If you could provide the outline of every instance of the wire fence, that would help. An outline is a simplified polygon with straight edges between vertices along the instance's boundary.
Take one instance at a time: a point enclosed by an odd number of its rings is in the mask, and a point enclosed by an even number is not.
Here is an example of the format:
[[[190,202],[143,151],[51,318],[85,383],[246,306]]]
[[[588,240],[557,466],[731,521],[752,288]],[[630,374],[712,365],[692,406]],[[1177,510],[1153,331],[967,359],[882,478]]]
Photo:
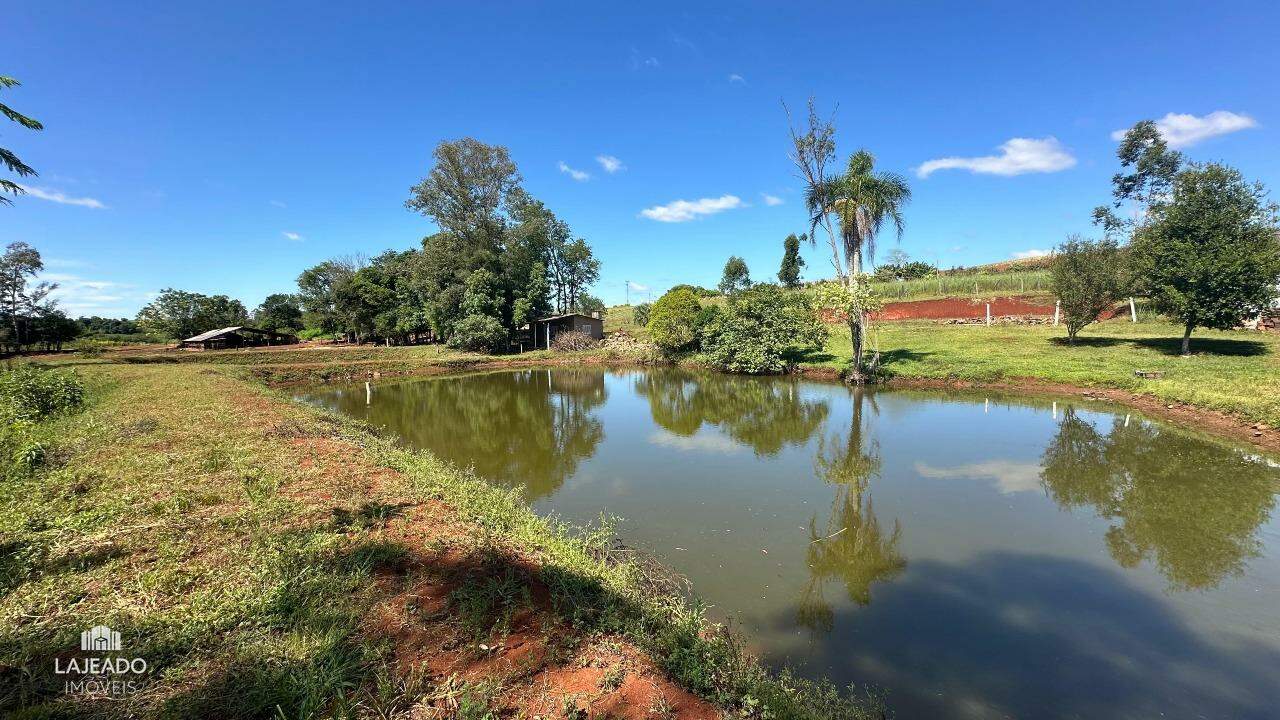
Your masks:
[[[978,297],[1003,294],[1044,293],[1050,291],[1050,277],[1048,271],[1035,270],[992,274],[952,275],[937,275],[913,280],[873,282],[872,287],[875,293],[884,299],[898,300],[949,297]]]

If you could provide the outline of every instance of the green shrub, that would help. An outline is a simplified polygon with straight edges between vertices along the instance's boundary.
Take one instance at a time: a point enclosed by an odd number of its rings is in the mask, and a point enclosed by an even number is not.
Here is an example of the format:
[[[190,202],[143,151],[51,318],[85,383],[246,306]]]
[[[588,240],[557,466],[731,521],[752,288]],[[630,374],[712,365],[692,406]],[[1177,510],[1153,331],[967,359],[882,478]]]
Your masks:
[[[312,340],[330,335],[332,334],[318,328],[307,328],[297,332],[297,337],[301,340]]]
[[[455,324],[452,335],[448,338],[448,345],[453,348],[471,351],[491,352],[502,348],[507,339],[507,331],[496,318],[487,315],[471,314]]]
[[[44,370],[31,365],[24,365],[0,373],[0,420],[7,422],[35,422],[47,416],[67,411],[80,406],[84,399],[83,385],[74,373],[66,371]]]
[[[821,348],[827,334],[820,322],[811,297],[804,293],[786,292],[774,285],[758,285],[739,292],[723,314],[711,318],[701,330],[702,344],[706,357],[713,365],[731,372],[754,374],[783,373],[791,364],[787,356],[792,352],[810,348]]]
[[[1123,256],[1116,242],[1110,239],[1092,241],[1073,235],[1057,249],[1051,269],[1052,287],[1059,301],[1070,344],[1075,344],[1078,332],[1084,327],[1096,321],[1100,314],[1113,308],[1121,297],[1126,285]]]
[[[642,303],[634,307],[633,314],[633,319],[636,324],[645,328],[648,324],[652,307],[649,303]]]
[[[685,354],[695,349],[698,341],[697,328],[697,317],[702,308],[695,293],[686,287],[677,287],[663,295],[654,305],[650,313],[648,329],[653,342],[666,357],[673,357]]]
[[[720,294],[715,290],[700,286],[688,284],[680,284],[668,289],[668,293],[674,292],[682,290],[687,290],[693,293],[697,298],[704,298],[715,297]]]

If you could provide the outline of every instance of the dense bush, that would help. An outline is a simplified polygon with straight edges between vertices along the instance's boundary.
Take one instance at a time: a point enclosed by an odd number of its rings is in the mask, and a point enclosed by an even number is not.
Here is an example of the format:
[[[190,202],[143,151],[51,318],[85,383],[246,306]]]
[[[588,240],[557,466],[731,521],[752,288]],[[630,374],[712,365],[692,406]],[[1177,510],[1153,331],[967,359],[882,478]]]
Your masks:
[[[723,313],[711,319],[701,330],[703,353],[713,365],[731,372],[758,374],[781,373],[790,365],[788,354],[802,349],[822,347],[827,333],[820,322],[811,297],[804,293],[786,292],[774,285],[758,285],[739,292]]]
[[[313,340],[319,338],[323,338],[332,335],[332,334],[320,328],[307,328],[298,332],[297,335],[300,340]]]
[[[73,409],[83,404],[84,394],[83,387],[79,379],[73,372],[43,370],[31,365],[25,365],[0,373],[0,414],[4,422],[34,422],[48,416]]]
[[[874,273],[874,279],[878,281],[904,281],[918,279],[931,276],[938,272],[936,267],[928,263],[917,261],[910,261],[896,264],[887,264],[878,266]]]
[[[472,351],[491,352],[502,349],[507,339],[507,331],[496,318],[486,315],[472,314],[464,318],[455,324],[452,335],[448,338],[448,345],[454,348]]]
[[[652,306],[648,303],[642,303],[634,307],[633,314],[633,319],[636,324],[642,327],[647,326],[649,321]]]
[[[702,308],[695,293],[686,287],[677,287],[663,295],[654,305],[650,313],[648,329],[653,342],[666,357],[675,357],[692,351],[696,348],[698,339],[697,328],[698,315]]]
[[[567,331],[559,333],[555,336],[552,342],[552,346],[555,350],[564,351],[579,351],[588,350],[594,348],[599,344],[597,340],[586,334],[578,331]]]
[[[688,284],[680,284],[668,289],[668,293],[680,290],[687,290],[695,295],[695,297],[702,298],[714,297],[720,295],[717,291],[709,288]]]
[[[1120,298],[1126,286],[1124,259],[1116,242],[1110,239],[1092,241],[1073,236],[1057,249],[1051,269],[1052,288],[1059,301],[1070,344],[1075,344],[1077,333],[1085,326],[1096,321],[1100,314],[1114,307]]]

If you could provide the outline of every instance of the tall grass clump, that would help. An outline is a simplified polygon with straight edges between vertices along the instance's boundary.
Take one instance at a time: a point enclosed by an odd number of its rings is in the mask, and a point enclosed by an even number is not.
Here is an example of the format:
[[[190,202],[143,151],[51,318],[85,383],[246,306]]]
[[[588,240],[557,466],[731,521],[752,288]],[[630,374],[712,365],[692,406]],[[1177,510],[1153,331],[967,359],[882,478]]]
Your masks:
[[[23,365],[0,372],[0,419],[7,423],[22,422],[36,422],[47,417],[78,408],[84,401],[84,391],[82,382],[73,372],[43,369],[30,365]]]
[[[46,461],[50,439],[38,426],[41,420],[79,408],[84,403],[84,389],[80,379],[72,372],[40,369],[29,364],[0,371],[0,464],[5,478],[28,475]]]

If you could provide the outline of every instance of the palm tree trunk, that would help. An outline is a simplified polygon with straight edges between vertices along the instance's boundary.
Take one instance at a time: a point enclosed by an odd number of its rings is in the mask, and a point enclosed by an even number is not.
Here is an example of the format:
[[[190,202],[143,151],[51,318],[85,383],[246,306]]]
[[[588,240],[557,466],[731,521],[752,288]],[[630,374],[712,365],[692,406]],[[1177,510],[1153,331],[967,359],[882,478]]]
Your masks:
[[[854,315],[849,318],[853,352],[852,365],[856,381],[860,383],[862,379],[866,315],[860,306]],[[860,281],[859,277],[861,265],[861,243],[856,240],[850,248],[849,257],[850,274],[848,279],[849,287]]]

